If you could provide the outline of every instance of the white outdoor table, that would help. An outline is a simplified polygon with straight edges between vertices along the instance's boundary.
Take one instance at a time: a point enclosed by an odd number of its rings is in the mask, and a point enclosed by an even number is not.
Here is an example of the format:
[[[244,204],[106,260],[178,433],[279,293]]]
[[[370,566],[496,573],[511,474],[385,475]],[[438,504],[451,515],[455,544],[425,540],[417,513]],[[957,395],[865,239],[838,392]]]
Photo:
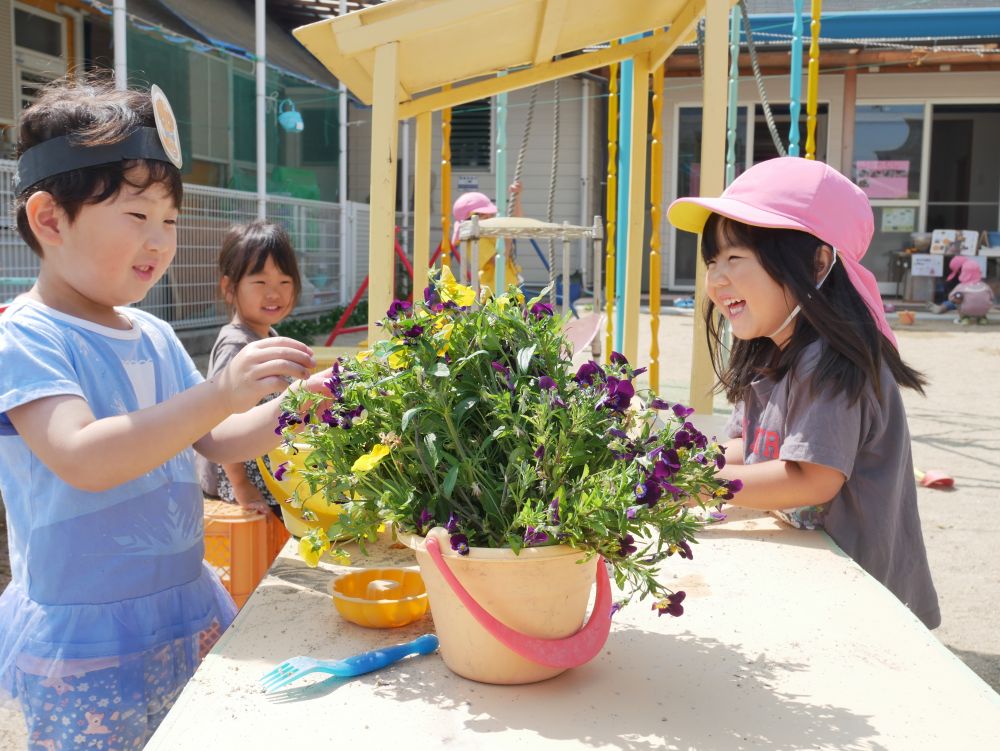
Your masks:
[[[291,655],[337,658],[410,639],[434,629],[430,616],[400,630],[370,630],[348,623],[336,613],[326,589],[333,575],[349,569],[325,564],[311,570],[296,557],[291,540],[234,623],[210,653],[149,744],[148,751],[352,748],[408,750],[441,747],[487,749],[585,748],[590,749],[940,749],[975,750],[1000,748],[1000,697],[935,639],[890,593],[841,553],[824,533],[795,530],[753,512],[733,511],[728,520],[705,531],[691,561],[671,557],[664,564],[665,583],[688,593],[682,618],[656,617],[647,600],[618,612],[606,649],[591,663],[539,684],[511,687],[477,684],[450,673],[437,654],[410,660],[353,680],[339,681],[316,674],[292,685],[305,687],[269,698],[256,686],[259,677]],[[412,552],[377,546],[372,557],[354,561],[366,566],[413,565]]]

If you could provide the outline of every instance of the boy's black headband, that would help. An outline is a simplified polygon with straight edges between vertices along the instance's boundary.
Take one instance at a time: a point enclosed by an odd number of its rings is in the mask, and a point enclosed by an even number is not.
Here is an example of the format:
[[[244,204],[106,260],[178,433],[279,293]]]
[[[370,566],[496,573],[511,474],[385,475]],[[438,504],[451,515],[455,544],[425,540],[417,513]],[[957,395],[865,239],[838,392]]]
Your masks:
[[[19,194],[41,181],[52,176],[74,170],[118,162],[123,160],[148,159],[170,162],[162,145],[156,128],[141,127],[122,141],[113,144],[94,146],[78,146],[73,144],[69,136],[62,136],[45,141],[28,149],[19,158],[14,183],[15,192]]]
[[[160,88],[153,84],[150,93],[156,127],[140,127],[123,140],[113,144],[86,146],[73,144],[68,135],[50,139],[27,149],[19,158],[14,181],[14,193],[19,195],[44,179],[74,170],[114,163],[125,160],[148,159],[171,163],[179,169],[183,165],[177,123],[168,101]]]

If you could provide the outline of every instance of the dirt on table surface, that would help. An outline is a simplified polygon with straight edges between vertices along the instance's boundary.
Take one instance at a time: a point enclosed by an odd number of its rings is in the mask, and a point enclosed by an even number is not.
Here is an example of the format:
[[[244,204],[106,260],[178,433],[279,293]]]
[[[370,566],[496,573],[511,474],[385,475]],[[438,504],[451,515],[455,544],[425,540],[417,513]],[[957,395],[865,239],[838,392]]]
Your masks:
[[[901,326],[895,316],[890,316],[904,360],[928,376],[926,396],[904,389],[915,467],[922,470],[943,470],[956,480],[953,490],[918,487],[918,502],[929,559],[942,610],[943,624],[932,633],[995,690],[1000,691],[1000,577],[997,573],[996,541],[1000,540],[1000,494],[997,489],[1000,476],[997,459],[1000,454],[1000,317],[995,314],[989,326],[961,326],[953,324],[953,316],[936,316],[920,313],[912,326]],[[689,312],[667,310],[660,323],[661,393],[671,400],[687,400],[694,318]],[[0,749],[23,747],[23,728],[19,717],[0,708]],[[5,587],[10,577],[5,520],[0,515],[0,588]],[[650,335],[649,317],[644,313],[640,325],[640,365],[648,358]],[[716,410],[726,409],[721,397],[716,403]]]

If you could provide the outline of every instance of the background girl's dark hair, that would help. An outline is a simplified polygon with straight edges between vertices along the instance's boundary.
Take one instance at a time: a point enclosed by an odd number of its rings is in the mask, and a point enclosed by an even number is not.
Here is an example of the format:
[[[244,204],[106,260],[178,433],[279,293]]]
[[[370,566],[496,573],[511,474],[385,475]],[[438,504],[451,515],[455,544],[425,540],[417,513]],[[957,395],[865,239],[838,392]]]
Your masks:
[[[899,385],[923,392],[924,376],[903,362],[896,348],[879,330],[864,301],[851,282],[841,262],[835,264],[820,290],[816,290],[818,253],[823,241],[805,232],[793,230],[756,227],[725,218],[713,213],[706,222],[702,238],[702,255],[706,263],[714,259],[723,247],[740,246],[753,250],[767,274],[790,291],[791,295],[801,307],[792,335],[784,349],[779,349],[770,338],[761,337],[746,341],[734,339],[728,364],[724,364],[720,317],[710,300],[705,315],[713,367],[719,379],[719,388],[731,402],[747,399],[752,381],[764,375],[778,381],[793,367],[803,349],[820,337],[826,342],[811,383],[816,392],[826,388],[846,394],[852,404],[860,398],[866,382],[871,381],[878,395],[881,387],[880,370],[884,361]]]
[[[71,136],[75,144],[87,146],[109,145],[122,141],[140,127],[156,127],[149,93],[131,90],[116,90],[112,79],[106,74],[93,74],[82,79],[64,78],[56,80],[42,89],[36,102],[24,111],[19,121],[17,157],[33,146],[60,136]],[[37,255],[42,256],[42,250],[27,221],[26,202],[36,192],[48,192],[73,222],[84,205],[100,203],[116,196],[125,184],[144,190],[154,184],[163,184],[177,208],[181,206],[183,194],[182,173],[172,164],[156,160],[129,160],[74,170],[46,178],[15,198],[14,206],[18,233]],[[141,162],[148,168],[140,175],[126,173]]]
[[[272,259],[277,267],[285,274],[292,278],[296,302],[301,291],[301,279],[296,257],[289,235],[281,225],[260,220],[256,220],[245,224],[233,226],[227,233],[223,241],[219,257],[219,269],[222,276],[227,276],[233,289],[247,275],[261,272],[268,258]]]

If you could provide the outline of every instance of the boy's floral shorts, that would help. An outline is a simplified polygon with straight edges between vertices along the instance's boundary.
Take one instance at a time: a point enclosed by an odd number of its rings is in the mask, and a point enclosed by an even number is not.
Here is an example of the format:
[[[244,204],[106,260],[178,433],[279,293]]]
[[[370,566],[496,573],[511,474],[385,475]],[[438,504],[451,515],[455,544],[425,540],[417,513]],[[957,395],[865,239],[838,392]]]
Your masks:
[[[212,627],[189,639],[181,639],[139,655],[119,658],[116,665],[55,677],[38,675],[17,669],[16,686],[26,724],[29,751],[64,751],[82,749],[99,749],[106,751],[125,749],[142,749],[176,700],[197,665],[222,633],[214,622]]]

